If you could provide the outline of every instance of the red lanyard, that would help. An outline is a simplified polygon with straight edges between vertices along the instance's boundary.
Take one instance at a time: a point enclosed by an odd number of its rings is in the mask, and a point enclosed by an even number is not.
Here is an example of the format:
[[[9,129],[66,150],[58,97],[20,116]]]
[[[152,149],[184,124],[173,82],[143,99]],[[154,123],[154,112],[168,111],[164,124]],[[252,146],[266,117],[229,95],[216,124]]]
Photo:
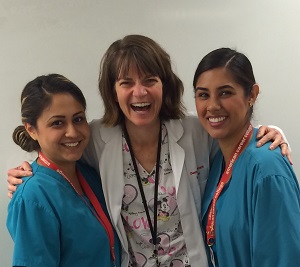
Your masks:
[[[100,203],[95,195],[93,191],[83,176],[77,168],[77,173],[79,180],[80,183],[85,193],[92,204],[94,208],[94,210],[91,209],[93,213],[98,220],[104,228],[107,234],[109,239],[110,249],[113,261],[115,262],[114,243],[114,234],[112,226],[109,220],[103,210]],[[71,182],[65,174],[54,163],[49,160],[40,152],[39,152],[38,156],[42,163],[47,167],[57,172],[65,178],[73,188],[76,192],[84,201],[86,205],[90,208],[91,208],[84,198],[82,198]]]
[[[235,149],[235,151],[232,156],[231,159],[225,169],[219,182],[213,197],[210,207],[208,215],[208,217],[206,229],[206,236],[207,244],[208,246],[212,246],[215,242],[215,238],[216,234],[215,232],[216,210],[216,203],[220,195],[226,184],[231,178],[232,171],[232,167],[234,163],[240,155],[242,150],[247,143],[250,138],[253,131],[253,128],[251,124],[250,124],[248,128],[243,137]]]

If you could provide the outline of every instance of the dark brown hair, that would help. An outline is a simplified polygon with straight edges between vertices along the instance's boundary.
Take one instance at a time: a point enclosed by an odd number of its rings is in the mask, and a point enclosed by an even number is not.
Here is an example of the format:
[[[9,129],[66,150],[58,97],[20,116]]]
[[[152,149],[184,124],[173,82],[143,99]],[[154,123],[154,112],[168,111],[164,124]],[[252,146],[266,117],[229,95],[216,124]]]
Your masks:
[[[80,89],[73,83],[69,80],[63,76],[58,74],[51,74],[40,76],[29,82],[24,88],[21,95],[21,107],[22,123],[29,123],[31,126],[36,127],[38,118],[40,117],[45,108],[46,108],[51,104],[53,95],[62,93],[71,94],[86,110],[86,101]],[[19,125],[14,131],[12,136],[15,143],[21,147],[24,150],[28,152],[39,151],[40,149],[39,143],[35,140],[33,140],[27,132],[24,125]]]
[[[228,48],[219,48],[208,53],[200,62],[196,70],[194,75],[193,84],[194,90],[196,90],[197,81],[201,74],[209,70],[217,68],[224,67],[232,76],[236,83],[242,86],[244,93],[246,97],[250,95],[254,84],[256,83],[251,62],[245,55],[232,49]],[[249,111],[249,115],[251,118],[253,111],[253,106],[251,106]]]

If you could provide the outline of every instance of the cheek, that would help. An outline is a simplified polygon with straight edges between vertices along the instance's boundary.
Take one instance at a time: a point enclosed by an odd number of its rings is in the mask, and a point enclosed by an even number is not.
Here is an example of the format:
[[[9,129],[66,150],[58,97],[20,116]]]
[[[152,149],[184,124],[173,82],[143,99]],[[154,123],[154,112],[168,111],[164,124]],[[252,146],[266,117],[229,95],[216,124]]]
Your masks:
[[[116,89],[114,93],[115,97],[115,101],[121,105],[121,104],[126,102],[126,100],[128,97],[128,93],[125,91],[121,89],[117,89],[117,91]]]
[[[87,126],[85,130],[85,134],[87,138],[88,140],[90,136],[90,129],[88,125]]]
[[[158,85],[159,86],[156,86],[154,91],[158,99],[159,98],[161,101],[162,103],[163,96],[164,92],[163,94],[163,87]]]
[[[249,103],[247,102],[242,102],[242,101],[235,106],[237,107],[234,107],[234,111],[235,110],[238,112],[244,111],[244,113],[248,113],[250,108]]]
[[[195,100],[196,109],[198,114],[198,116],[202,114],[205,110],[205,108],[203,102],[199,101],[200,100]]]
[[[114,93],[113,91],[114,98],[117,103],[120,102],[121,98],[122,100],[122,90],[119,86],[115,85],[114,88]]]

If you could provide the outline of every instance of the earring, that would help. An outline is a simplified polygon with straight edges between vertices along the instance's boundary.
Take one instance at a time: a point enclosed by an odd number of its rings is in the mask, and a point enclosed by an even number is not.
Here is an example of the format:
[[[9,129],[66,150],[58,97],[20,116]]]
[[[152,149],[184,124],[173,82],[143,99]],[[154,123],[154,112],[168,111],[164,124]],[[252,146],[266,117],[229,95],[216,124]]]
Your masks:
[[[251,107],[253,105],[252,100],[252,98],[250,98],[249,101],[249,107]]]

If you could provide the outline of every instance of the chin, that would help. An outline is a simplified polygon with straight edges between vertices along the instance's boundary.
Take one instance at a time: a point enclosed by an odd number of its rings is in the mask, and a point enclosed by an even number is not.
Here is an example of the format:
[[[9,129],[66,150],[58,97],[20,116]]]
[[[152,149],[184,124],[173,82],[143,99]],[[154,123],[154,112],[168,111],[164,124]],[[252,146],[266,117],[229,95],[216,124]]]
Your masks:
[[[73,154],[73,155],[71,154],[67,155],[64,157],[66,161],[73,162],[77,161],[82,157],[82,153],[77,153],[79,154]]]
[[[145,119],[146,120],[136,120],[131,122],[136,126],[140,126],[140,127],[153,125],[154,121],[153,120],[149,120]]]
[[[212,138],[217,139],[222,139],[227,137],[227,133],[221,132],[223,131],[213,130],[207,130],[208,133]]]

